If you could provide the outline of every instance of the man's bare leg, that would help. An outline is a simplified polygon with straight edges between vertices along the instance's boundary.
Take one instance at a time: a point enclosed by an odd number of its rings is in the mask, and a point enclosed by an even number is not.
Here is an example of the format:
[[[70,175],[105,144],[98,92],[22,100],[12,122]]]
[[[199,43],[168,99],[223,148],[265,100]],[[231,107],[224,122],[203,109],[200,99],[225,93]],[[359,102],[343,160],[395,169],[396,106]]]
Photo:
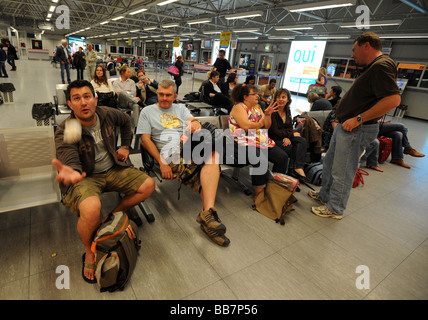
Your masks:
[[[220,176],[219,161],[219,157],[217,153],[213,153],[211,158],[207,159],[204,165],[201,170],[200,176],[201,190],[200,194],[203,206],[203,211],[207,211],[215,205],[216,194],[219,180]]]
[[[155,184],[154,180],[150,177],[148,177],[139,188],[136,193],[129,195],[124,197],[118,205],[113,211],[114,214],[114,212],[118,212],[120,211],[125,212],[139,203],[140,203],[145,200],[152,194],[155,189]]]
[[[79,206],[80,216],[77,225],[77,230],[80,237],[85,247],[86,256],[85,258],[85,262],[91,264],[95,264],[95,254],[91,250],[91,246],[93,238],[94,233],[100,225],[100,221],[101,203],[100,198],[96,196],[91,196],[82,201]],[[94,270],[86,268],[84,268],[84,274],[87,279],[94,280]]]

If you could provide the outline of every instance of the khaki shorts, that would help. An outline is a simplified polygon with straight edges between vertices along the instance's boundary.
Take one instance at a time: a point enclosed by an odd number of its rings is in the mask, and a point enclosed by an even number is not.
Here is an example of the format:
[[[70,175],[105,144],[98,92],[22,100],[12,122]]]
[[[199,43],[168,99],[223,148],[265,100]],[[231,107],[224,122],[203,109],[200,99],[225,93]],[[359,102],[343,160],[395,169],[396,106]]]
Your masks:
[[[148,178],[147,174],[134,167],[127,167],[115,166],[105,172],[101,173],[97,173],[85,178],[81,181],[69,187],[64,196],[62,203],[78,216],[80,215],[79,210],[80,203],[87,198],[93,196],[99,196],[104,192],[116,191],[125,194],[125,196],[136,193],[139,188],[144,182]]]

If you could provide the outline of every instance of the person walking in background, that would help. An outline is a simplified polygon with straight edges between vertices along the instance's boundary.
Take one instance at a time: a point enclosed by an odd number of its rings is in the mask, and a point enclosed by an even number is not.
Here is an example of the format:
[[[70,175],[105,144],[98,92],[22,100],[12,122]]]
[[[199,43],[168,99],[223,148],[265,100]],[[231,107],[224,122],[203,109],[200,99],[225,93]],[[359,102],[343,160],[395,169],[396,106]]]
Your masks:
[[[179,71],[179,73],[178,75],[174,75],[174,79],[176,86],[177,93],[178,95],[179,87],[182,83],[182,81],[181,77],[184,73],[183,69],[184,65],[184,60],[182,56],[178,56],[176,61],[175,64]]]
[[[87,73],[88,81],[90,81],[93,79],[95,72],[97,58],[97,54],[93,49],[91,44],[88,44],[87,49],[86,55]]]
[[[83,71],[85,68],[86,61],[85,58],[85,54],[82,47],[79,47],[79,51],[75,52],[73,56],[73,66],[76,68],[77,72],[77,80],[83,80]]]
[[[16,71],[17,69],[14,61],[18,59],[17,53],[15,47],[11,44],[9,40],[6,40],[6,45],[8,49],[7,54],[7,61],[11,66],[12,67],[11,71]]]
[[[225,82],[225,78],[227,70],[231,70],[232,68],[229,62],[225,57],[225,50],[219,50],[218,58],[216,60],[214,64],[211,69],[211,72],[215,70],[219,72],[220,76],[219,80],[219,84]]]
[[[0,77],[2,77],[7,78],[8,76],[5,65],[7,59],[7,55],[3,48],[4,45],[0,43]]]

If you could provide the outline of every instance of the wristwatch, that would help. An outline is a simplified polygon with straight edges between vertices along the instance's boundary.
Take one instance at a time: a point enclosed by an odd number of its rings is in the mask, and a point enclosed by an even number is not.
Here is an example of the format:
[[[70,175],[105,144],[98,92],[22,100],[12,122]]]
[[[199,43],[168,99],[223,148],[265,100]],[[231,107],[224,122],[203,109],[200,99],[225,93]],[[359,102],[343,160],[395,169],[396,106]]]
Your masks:
[[[363,122],[363,120],[360,113],[357,117],[357,121],[361,123],[362,125]]]
[[[128,150],[129,150],[129,146],[122,146],[120,147]]]

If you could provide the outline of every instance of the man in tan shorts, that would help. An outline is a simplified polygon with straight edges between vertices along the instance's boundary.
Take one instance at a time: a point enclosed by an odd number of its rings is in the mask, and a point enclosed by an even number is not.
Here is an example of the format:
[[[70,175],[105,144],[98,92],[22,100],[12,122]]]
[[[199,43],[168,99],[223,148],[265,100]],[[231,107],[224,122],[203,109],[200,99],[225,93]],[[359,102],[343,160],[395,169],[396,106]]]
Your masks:
[[[201,123],[191,115],[190,111],[183,104],[174,104],[173,101],[177,98],[175,82],[170,80],[164,80],[159,83],[158,90],[158,103],[146,107],[141,111],[136,133],[141,135],[142,145],[160,165],[162,178],[171,180],[175,179],[200,193],[203,208],[196,218],[202,230],[209,236],[212,241],[221,246],[229,246],[230,240],[225,236],[226,228],[221,222],[217,213],[217,209],[214,207],[218,183],[220,175],[219,158],[218,153],[214,151],[207,155],[200,167],[193,161],[185,164],[180,154],[180,136],[184,130],[193,133],[201,130]],[[191,175],[196,169],[200,169],[196,174]],[[187,181],[186,177],[191,177]]]
[[[100,196],[101,192],[117,191],[126,195],[112,212],[125,212],[151,195],[155,188],[154,180],[145,173],[126,163],[129,153],[132,136],[131,120],[128,115],[118,110],[107,107],[97,107],[97,99],[92,85],[87,80],[76,80],[69,85],[66,92],[67,102],[73,114],[59,125],[55,133],[55,140],[57,156],[52,162],[57,168],[59,173],[56,179],[60,184],[64,205],[78,216],[77,230],[85,248],[83,274],[84,280],[91,283],[97,282],[94,275],[95,265],[95,255],[91,250],[92,236],[100,224],[100,218],[101,207]],[[65,143],[64,138],[65,123],[71,119],[77,119],[82,127],[82,135],[79,141],[72,143]],[[116,127],[120,127],[122,146],[116,151],[116,138],[115,131]]]

